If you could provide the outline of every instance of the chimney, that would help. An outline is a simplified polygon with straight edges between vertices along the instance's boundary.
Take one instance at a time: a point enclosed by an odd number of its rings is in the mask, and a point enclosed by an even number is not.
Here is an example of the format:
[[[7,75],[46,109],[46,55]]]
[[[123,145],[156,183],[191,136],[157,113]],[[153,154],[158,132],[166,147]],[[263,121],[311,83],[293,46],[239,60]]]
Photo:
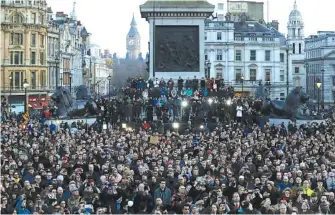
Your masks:
[[[271,26],[277,30],[278,32],[279,28],[279,22],[276,20],[272,20],[271,25]]]

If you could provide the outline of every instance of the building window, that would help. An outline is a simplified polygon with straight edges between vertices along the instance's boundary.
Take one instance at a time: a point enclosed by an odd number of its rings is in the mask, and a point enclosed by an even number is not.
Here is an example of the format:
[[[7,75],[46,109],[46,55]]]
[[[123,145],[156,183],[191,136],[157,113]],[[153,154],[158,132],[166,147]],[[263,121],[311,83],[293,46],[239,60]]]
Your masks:
[[[41,14],[40,13],[39,20],[40,24],[43,25],[44,21],[44,16]]]
[[[252,61],[256,61],[256,50],[250,50],[250,60]]]
[[[242,59],[241,54],[241,50],[236,50],[235,53],[235,60],[237,61],[241,61]]]
[[[222,73],[223,69],[222,68],[218,68],[217,70],[216,68],[216,79],[221,79],[222,77]]]
[[[298,37],[301,37],[301,30],[302,29],[298,28]]]
[[[235,72],[235,80],[237,81],[241,81],[242,71],[242,69],[236,69]]]
[[[11,71],[12,82],[11,83],[12,88],[13,88],[19,89],[23,87],[24,75],[24,71]]]
[[[299,54],[303,53],[302,52],[302,47],[300,42],[299,44]]]
[[[47,71],[44,70],[40,71],[40,83],[42,87],[45,87],[46,85],[46,72]]]
[[[32,89],[36,89],[36,71],[31,71],[31,83],[30,84]]]
[[[267,69],[265,71],[265,81],[267,82],[271,82],[271,70]]]
[[[42,35],[40,37],[40,45],[43,49],[44,47],[45,43],[44,45],[45,41],[45,37],[46,36]]]
[[[271,51],[270,50],[266,50],[265,53],[265,61],[271,61]]]
[[[280,81],[283,82],[284,82],[285,78],[284,70],[280,70]]]
[[[280,62],[284,62],[284,53],[280,53]]]
[[[34,24],[36,24],[36,13],[32,13],[31,16],[31,22]]]
[[[222,40],[222,33],[221,32],[217,32],[217,40]]]
[[[217,52],[216,60],[221,61],[222,59],[222,49],[218,49]]]
[[[44,54],[43,52],[40,52],[40,65],[44,65],[45,62],[43,61],[45,61]]]
[[[280,100],[285,100],[285,93],[280,93]]]
[[[22,66],[23,62],[23,52],[19,51],[12,51],[10,54],[10,63],[14,65],[19,65],[21,64]]]
[[[295,43],[293,43],[293,48],[292,46],[293,50],[293,54],[295,54],[295,50],[296,46],[295,48]]]
[[[249,72],[250,73],[249,76],[251,81],[256,81],[257,77],[257,73],[256,69],[250,69]]]
[[[11,44],[14,45],[23,45],[23,34],[21,33],[11,33]]]
[[[36,46],[36,34],[31,34],[31,46],[34,47]]]
[[[207,32],[205,32],[204,36],[205,34],[205,40],[207,40]]]
[[[224,8],[224,4],[222,3],[218,3],[218,10],[223,10]]]
[[[18,71],[13,74],[15,74],[14,77],[14,83],[13,81],[14,85],[14,88],[20,88],[22,80],[21,82],[20,79],[20,73],[22,72],[18,72]]]
[[[16,14],[12,16],[12,23],[17,24],[19,24],[23,23],[23,17],[21,16],[22,15]]]
[[[295,33],[296,29],[294,27],[292,30],[292,36],[295,37],[296,35],[296,31]]]
[[[36,63],[36,52],[31,52],[31,65],[35,65]]]
[[[300,78],[296,78],[295,81],[295,86],[298,87],[300,86]]]
[[[295,74],[299,74],[299,67],[295,67]]]
[[[224,21],[224,14],[218,14],[217,17],[218,17],[218,21]]]

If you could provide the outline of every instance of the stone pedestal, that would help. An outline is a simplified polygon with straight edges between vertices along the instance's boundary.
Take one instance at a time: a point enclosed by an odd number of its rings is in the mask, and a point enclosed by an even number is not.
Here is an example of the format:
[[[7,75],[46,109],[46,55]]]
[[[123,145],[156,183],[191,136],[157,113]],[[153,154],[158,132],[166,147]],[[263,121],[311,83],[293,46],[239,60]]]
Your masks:
[[[204,0],[195,0],[191,1],[185,0],[149,0],[140,6],[142,18],[146,18],[150,25],[150,41],[149,45],[150,61],[150,78],[178,79],[180,75],[183,79],[192,78],[195,76],[199,79],[205,76],[204,42],[205,38],[204,20],[214,12],[214,5],[211,4]]]

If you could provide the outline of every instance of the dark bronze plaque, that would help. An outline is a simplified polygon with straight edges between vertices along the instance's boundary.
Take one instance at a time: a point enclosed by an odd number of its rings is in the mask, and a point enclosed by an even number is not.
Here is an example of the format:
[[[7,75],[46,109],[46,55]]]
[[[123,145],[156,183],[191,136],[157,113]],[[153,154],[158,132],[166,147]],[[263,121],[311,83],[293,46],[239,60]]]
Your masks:
[[[155,33],[155,39],[154,44],[155,48],[154,57],[154,67],[156,72],[200,72],[199,63],[199,26],[156,26]]]

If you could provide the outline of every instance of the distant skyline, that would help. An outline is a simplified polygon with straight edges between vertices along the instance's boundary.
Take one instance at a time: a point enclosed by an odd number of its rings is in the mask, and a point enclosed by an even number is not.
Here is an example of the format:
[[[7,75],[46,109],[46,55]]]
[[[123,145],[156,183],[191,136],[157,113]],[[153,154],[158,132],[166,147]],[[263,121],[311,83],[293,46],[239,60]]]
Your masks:
[[[121,1],[103,0],[94,0],[93,2],[88,0],[76,0],[76,13],[77,17],[92,35],[92,43],[99,45],[102,50],[109,49],[112,53],[116,52],[119,56],[124,57],[126,54],[126,36],[129,30],[133,14],[134,12],[138,30],[141,36],[141,50],[144,57],[148,50],[149,30],[149,24],[140,16],[139,6],[147,0],[125,0]],[[317,31],[335,31],[335,23],[333,17],[333,11],[335,4],[335,0],[297,0],[298,10],[301,12],[305,26],[305,37],[317,33]],[[293,8],[294,0],[255,0],[259,2],[264,2],[264,17],[267,22],[267,2],[269,2],[269,20],[279,20],[279,31],[286,35],[287,29],[287,25],[289,14]],[[62,11],[70,15],[74,1],[68,0],[47,0],[48,6],[51,7],[54,13]],[[207,1],[215,5],[220,2],[226,4],[226,0],[209,0]]]

